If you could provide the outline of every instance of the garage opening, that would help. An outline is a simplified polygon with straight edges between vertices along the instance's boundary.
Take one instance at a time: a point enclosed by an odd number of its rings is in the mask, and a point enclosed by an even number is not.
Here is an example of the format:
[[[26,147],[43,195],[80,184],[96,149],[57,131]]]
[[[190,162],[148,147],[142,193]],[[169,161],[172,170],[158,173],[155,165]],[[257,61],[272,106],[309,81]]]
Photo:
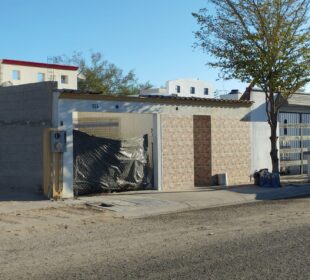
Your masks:
[[[74,130],[73,135],[74,184],[74,191],[75,195],[81,195],[105,192],[117,192],[135,190],[153,189],[153,114],[116,113],[82,112],[74,112],[73,117]]]
[[[304,152],[310,151],[310,113],[280,112],[279,115],[279,119],[280,135],[279,139],[280,153],[280,170],[282,175],[287,175],[308,174],[307,160],[304,156]]]

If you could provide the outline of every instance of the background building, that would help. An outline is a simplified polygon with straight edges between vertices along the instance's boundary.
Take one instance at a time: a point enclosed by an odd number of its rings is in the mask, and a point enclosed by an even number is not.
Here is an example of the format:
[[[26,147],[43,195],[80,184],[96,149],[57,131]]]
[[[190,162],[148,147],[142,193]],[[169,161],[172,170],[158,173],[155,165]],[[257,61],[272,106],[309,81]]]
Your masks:
[[[0,62],[0,86],[5,86],[26,84],[47,81],[54,81],[58,83],[58,89],[77,89],[77,85],[78,67],[74,66],[53,64],[14,60],[6,59],[2,59]]]
[[[166,82],[166,87],[160,88],[154,88],[146,90],[142,90],[140,93],[141,96],[157,95],[168,96],[192,97],[199,98],[214,98],[212,86],[208,82],[197,79],[178,79],[176,80],[170,80]]]
[[[232,90],[227,94],[221,95],[220,94],[220,99],[233,100],[239,100],[243,94],[244,93],[241,93],[238,89],[234,89]]]

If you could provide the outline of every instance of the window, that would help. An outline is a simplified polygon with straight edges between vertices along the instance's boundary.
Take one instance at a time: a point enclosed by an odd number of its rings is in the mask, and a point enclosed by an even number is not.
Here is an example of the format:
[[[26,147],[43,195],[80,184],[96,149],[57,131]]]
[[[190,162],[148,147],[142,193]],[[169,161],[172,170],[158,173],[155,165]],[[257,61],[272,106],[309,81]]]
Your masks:
[[[204,88],[204,95],[208,95],[209,93],[209,89],[208,88]]]
[[[284,127],[284,135],[287,135],[288,134],[288,130],[287,127]],[[285,119],[284,122],[284,124],[287,124],[287,119]]]
[[[181,88],[180,85],[176,85],[176,93],[180,93],[181,92]]]
[[[66,75],[61,75],[61,83],[64,84],[68,84],[68,76]]]
[[[21,76],[20,78],[20,71],[18,70],[13,70],[12,73],[12,79],[15,80],[20,80]]]
[[[37,78],[39,82],[45,81],[45,74],[43,73],[38,73]]]
[[[191,94],[195,94],[195,87],[190,87],[190,92]]]

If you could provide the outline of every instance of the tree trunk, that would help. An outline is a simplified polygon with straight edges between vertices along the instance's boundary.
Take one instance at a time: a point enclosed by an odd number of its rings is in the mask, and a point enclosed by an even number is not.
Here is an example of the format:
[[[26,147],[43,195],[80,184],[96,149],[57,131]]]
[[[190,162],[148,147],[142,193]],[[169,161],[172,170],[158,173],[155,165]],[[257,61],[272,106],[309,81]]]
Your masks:
[[[278,147],[278,138],[277,134],[278,118],[278,111],[276,107],[274,95],[273,91],[270,91],[269,95],[269,97],[267,92],[266,94],[266,110],[268,118],[268,122],[270,126],[270,133],[271,131],[270,138],[271,149],[270,153],[272,164],[272,172],[279,174],[279,168]]]
[[[272,164],[272,172],[279,173],[279,164],[278,151],[278,147],[277,139],[278,141],[277,132],[277,124],[273,124],[270,126],[271,132],[270,140],[271,144],[271,149],[270,153]],[[276,121],[277,123],[277,120]]]

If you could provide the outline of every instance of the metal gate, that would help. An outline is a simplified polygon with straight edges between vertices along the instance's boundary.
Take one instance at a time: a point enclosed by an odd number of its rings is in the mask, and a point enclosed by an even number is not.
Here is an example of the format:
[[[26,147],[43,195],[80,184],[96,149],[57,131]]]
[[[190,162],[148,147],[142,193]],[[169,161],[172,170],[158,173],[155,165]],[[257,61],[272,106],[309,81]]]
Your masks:
[[[310,114],[303,113],[279,112],[279,119],[280,135],[279,139],[280,153],[280,170],[282,174],[291,174],[291,175],[307,173],[307,161],[304,157],[303,153],[310,150]]]

